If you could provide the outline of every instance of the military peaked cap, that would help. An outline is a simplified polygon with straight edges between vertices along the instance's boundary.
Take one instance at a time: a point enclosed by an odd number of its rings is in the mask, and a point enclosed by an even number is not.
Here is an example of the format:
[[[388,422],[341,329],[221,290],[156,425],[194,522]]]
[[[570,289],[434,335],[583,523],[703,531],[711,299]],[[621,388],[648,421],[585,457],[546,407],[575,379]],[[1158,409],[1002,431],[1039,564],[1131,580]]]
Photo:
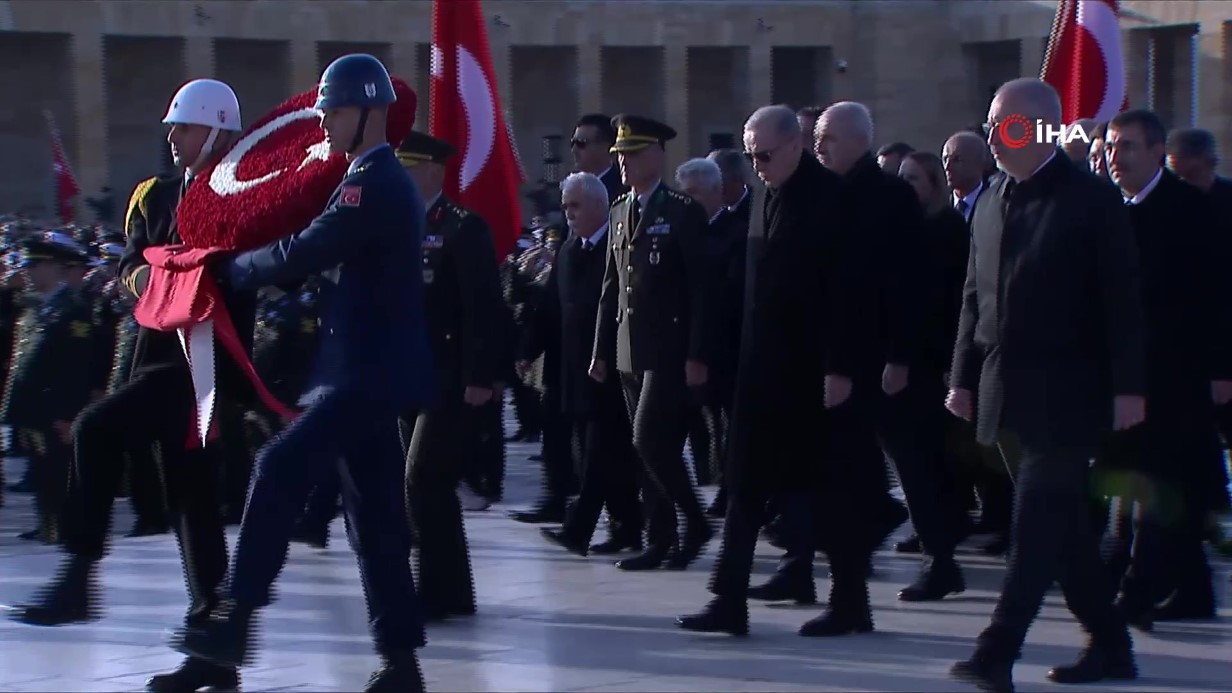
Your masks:
[[[610,152],[614,153],[638,151],[652,144],[658,144],[662,147],[666,142],[675,138],[677,134],[675,130],[669,126],[649,118],[633,115],[622,114],[612,118],[612,124],[617,133],[614,145],[610,148]]]
[[[452,145],[445,141],[422,132],[413,131],[399,146],[396,152],[398,160],[405,165],[414,165],[419,163],[428,162],[442,164],[455,153],[455,149]]]
[[[50,231],[26,237],[20,244],[23,258],[23,266],[45,261],[58,262],[65,264],[80,265],[87,264],[91,258],[87,250],[68,235],[60,232]]]

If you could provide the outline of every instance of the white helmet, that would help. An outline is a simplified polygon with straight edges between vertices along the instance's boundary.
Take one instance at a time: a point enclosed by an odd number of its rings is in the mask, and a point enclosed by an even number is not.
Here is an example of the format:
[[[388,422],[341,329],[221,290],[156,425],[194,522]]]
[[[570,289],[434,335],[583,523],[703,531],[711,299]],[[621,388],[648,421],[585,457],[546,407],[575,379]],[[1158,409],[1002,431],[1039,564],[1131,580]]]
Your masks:
[[[223,82],[211,79],[197,79],[187,83],[179,89],[173,98],[162,122],[166,124],[190,124],[206,126],[215,129],[239,132],[242,128],[238,99],[232,88]]]

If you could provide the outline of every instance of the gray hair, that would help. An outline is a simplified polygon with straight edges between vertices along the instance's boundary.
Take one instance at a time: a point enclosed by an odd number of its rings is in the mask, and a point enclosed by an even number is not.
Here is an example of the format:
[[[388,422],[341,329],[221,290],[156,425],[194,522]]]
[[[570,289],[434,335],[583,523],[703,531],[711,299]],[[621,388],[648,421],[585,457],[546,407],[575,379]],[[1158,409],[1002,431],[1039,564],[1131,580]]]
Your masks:
[[[575,172],[567,176],[560,184],[562,194],[567,193],[571,190],[580,188],[582,193],[604,207],[609,206],[608,192],[606,187],[598,177],[590,173],[584,172]]]
[[[733,149],[718,149],[710,153],[707,158],[712,161],[718,166],[725,184],[731,182],[739,182],[746,185],[750,179],[749,165],[746,157],[740,151]]]
[[[829,106],[818,119],[816,127],[820,127],[821,121],[839,122],[848,127],[858,135],[871,147],[873,141],[874,129],[873,119],[870,110],[864,104],[852,101],[842,101]]]
[[[1038,118],[1053,124],[1060,124],[1062,120],[1062,110],[1060,98],[1054,87],[1037,78],[1025,77],[1008,81],[999,88],[994,96],[994,101],[998,99],[1006,100],[1012,98],[1020,108],[1021,114],[1029,118]]]
[[[795,112],[790,107],[783,105],[772,105],[759,108],[748,118],[744,126],[745,131],[759,130],[763,128],[769,128],[778,136],[785,139],[798,138],[801,134],[800,124]]]
[[[1166,144],[1167,152],[1184,157],[1200,157],[1211,163],[1218,163],[1218,152],[1215,138],[1209,130],[1192,128],[1174,130],[1168,134]]]
[[[676,171],[676,181],[682,185],[689,179],[698,181],[701,185],[710,190],[720,190],[723,182],[722,172],[716,163],[706,158],[693,158],[679,166]]]

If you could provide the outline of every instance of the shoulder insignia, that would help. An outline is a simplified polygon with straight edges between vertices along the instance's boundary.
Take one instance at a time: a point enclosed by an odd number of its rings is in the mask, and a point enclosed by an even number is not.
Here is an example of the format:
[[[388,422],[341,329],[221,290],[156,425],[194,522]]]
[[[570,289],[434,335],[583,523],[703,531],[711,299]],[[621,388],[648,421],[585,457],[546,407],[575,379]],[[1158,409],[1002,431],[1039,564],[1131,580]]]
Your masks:
[[[472,214],[469,210],[451,201],[448,204],[451,211],[460,219],[465,219]]]
[[[313,334],[316,330],[316,321],[311,318],[302,318],[300,322],[300,329],[302,334]]]
[[[346,185],[341,188],[337,202],[338,206],[349,207],[359,207],[361,201],[362,187],[358,185]]]
[[[152,177],[141,182],[135,187],[128,204],[125,219],[125,233],[127,234],[134,210],[139,210],[143,217],[147,215],[147,197],[150,191],[158,180],[158,177]]]
[[[687,204],[693,202],[693,198],[688,195],[667,187],[666,191],[669,196],[675,199],[683,202]]]
[[[91,331],[91,327],[89,323],[84,321],[72,321],[70,324],[70,330],[73,337],[78,338],[86,338],[90,336]]]

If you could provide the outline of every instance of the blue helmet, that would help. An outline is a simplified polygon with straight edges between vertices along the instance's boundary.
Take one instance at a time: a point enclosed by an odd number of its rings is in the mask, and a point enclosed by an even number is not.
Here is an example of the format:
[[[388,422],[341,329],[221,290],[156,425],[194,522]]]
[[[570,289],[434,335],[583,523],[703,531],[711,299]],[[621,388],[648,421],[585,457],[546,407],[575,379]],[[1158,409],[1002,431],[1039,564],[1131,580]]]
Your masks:
[[[322,109],[349,107],[358,107],[362,108],[388,106],[396,101],[396,95],[389,73],[379,59],[369,54],[349,54],[336,59],[323,71],[318,87],[318,95],[315,108]]]

